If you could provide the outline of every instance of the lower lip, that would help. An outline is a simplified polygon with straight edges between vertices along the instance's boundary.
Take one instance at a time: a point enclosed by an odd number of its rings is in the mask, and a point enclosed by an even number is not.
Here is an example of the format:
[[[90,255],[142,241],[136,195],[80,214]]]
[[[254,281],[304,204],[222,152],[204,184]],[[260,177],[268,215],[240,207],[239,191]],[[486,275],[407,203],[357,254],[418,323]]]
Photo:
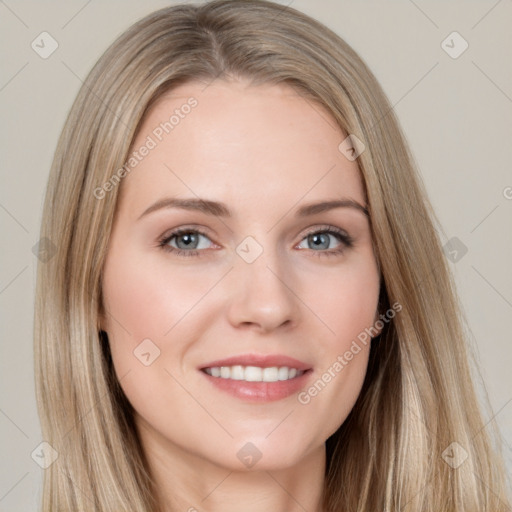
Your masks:
[[[227,379],[219,377],[213,377],[202,371],[201,372],[211,383],[219,389],[226,392],[239,399],[254,402],[268,402],[280,400],[288,397],[298,392],[305,387],[307,381],[312,370],[310,368],[300,376],[285,381],[267,382],[249,382],[241,380]]]

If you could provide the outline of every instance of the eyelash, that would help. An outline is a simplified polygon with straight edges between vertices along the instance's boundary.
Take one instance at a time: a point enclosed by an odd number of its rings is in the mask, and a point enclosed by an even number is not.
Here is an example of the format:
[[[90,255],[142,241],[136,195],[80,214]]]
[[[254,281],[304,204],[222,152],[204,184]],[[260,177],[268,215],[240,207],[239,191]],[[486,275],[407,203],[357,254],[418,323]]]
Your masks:
[[[354,241],[352,237],[341,230],[333,226],[326,226],[312,231],[305,234],[301,241],[309,236],[317,234],[330,234],[336,237],[341,244],[337,249],[318,251],[312,251],[317,257],[325,257],[336,256],[342,253],[347,249],[353,247]],[[203,236],[209,238],[207,234],[199,229],[195,228],[179,228],[159,240],[158,247],[167,252],[173,253],[179,256],[188,257],[199,256],[203,250],[184,250],[175,248],[168,245],[173,238],[185,234],[198,234]]]

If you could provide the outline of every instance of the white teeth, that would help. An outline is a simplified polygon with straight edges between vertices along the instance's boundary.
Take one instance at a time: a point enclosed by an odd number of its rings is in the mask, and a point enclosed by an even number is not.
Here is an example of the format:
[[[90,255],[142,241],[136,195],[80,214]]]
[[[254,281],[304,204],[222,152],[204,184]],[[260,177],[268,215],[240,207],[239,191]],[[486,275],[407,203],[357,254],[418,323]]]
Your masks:
[[[226,379],[238,380],[242,380],[250,382],[272,382],[289,380],[302,375],[304,371],[295,368],[283,367],[268,367],[264,368],[252,366],[243,366],[237,365],[235,366],[217,367],[205,368],[205,372],[209,375]]]
[[[281,380],[287,380],[289,376],[290,370],[289,368],[285,367],[281,367],[278,371],[278,379]]]
[[[252,367],[250,366],[245,368],[244,373],[244,380],[251,382],[255,382],[262,381],[262,368],[258,367]]]
[[[268,382],[274,382],[278,381],[278,368],[276,367],[272,367],[268,368],[264,368],[263,371],[263,375],[262,380]]]
[[[238,365],[239,366],[235,366],[231,367],[231,375],[226,378],[230,378],[234,380],[244,380],[244,369],[243,367]]]

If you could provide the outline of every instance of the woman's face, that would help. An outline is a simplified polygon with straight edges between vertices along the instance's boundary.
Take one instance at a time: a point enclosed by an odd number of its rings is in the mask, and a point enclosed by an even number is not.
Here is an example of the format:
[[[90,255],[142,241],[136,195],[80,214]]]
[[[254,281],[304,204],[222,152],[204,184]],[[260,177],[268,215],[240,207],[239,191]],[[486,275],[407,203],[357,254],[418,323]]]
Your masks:
[[[342,424],[356,401],[366,372],[370,343],[361,343],[361,334],[375,323],[380,283],[368,218],[358,205],[365,206],[365,194],[356,161],[351,161],[337,148],[346,137],[326,110],[304,99],[288,86],[251,86],[246,82],[216,81],[211,86],[190,82],[172,90],[154,106],[135,139],[133,167],[124,177],[104,271],[103,294],[106,313],[101,326],[108,334],[116,374],[125,393],[136,412],[136,421],[144,443],[159,452],[185,455],[233,470],[246,468],[271,469],[290,467],[324,447],[324,442]],[[344,206],[328,207],[331,201],[352,201]]]

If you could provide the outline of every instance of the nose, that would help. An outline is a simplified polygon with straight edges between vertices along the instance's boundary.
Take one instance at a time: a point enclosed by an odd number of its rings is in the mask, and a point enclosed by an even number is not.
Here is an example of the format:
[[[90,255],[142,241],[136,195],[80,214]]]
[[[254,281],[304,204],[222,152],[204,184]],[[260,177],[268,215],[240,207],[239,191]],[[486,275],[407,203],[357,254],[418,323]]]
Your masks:
[[[299,299],[294,291],[296,284],[290,270],[284,271],[283,264],[269,254],[270,251],[264,251],[262,255],[250,264],[240,259],[235,263],[235,267],[230,277],[230,291],[226,290],[230,298],[230,303],[228,307],[228,319],[232,326],[239,328],[250,328],[263,333],[270,332],[278,328],[290,327],[296,325],[299,319]]]

